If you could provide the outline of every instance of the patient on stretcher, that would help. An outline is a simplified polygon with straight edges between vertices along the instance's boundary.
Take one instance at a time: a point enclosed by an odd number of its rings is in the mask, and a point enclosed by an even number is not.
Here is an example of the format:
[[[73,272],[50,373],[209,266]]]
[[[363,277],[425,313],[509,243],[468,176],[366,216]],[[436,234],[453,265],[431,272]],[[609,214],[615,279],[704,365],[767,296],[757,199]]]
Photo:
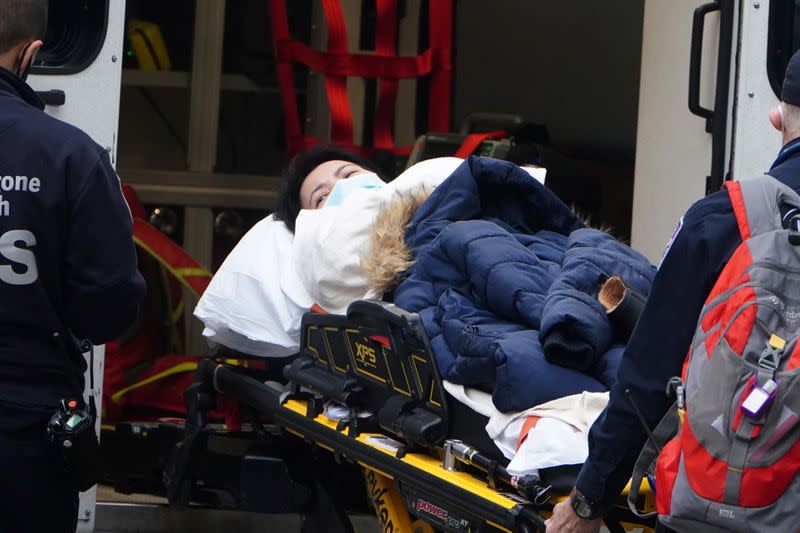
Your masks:
[[[527,171],[509,162],[474,157],[464,160],[449,158],[421,162],[384,186],[368,166],[343,156],[311,166],[276,214],[280,221],[264,221],[243,239],[217,274],[195,313],[206,325],[209,338],[240,350],[285,355],[298,347],[300,316],[314,304],[329,312],[342,314],[353,300],[391,297],[400,308],[420,314],[448,393],[489,419],[486,430],[509,459],[526,442],[521,432],[539,426],[526,422],[542,408],[568,432],[579,436],[562,461],[580,463],[585,457],[585,435],[605,403],[606,392],[616,380],[616,370],[624,345],[597,297],[604,282],[615,276],[636,292],[646,295],[656,270],[642,255],[603,232],[589,228],[566,206]],[[551,466],[552,459],[545,455],[536,467]],[[545,422],[542,430],[553,436],[553,422]],[[349,188],[339,185],[358,177]],[[528,445],[544,442],[540,437]]]

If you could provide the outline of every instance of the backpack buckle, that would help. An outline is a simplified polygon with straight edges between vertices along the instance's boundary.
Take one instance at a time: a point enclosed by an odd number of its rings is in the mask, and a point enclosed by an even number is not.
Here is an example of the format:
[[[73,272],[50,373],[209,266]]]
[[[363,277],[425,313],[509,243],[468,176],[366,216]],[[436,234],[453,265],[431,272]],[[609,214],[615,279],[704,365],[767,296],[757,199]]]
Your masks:
[[[761,369],[766,370],[771,376],[778,369],[786,343],[784,339],[773,333],[767,342],[767,346],[759,358],[758,365]]]
[[[758,361],[758,366],[763,369],[774,373],[778,369],[781,358],[782,351],[776,350],[772,348],[767,348],[761,355]]]

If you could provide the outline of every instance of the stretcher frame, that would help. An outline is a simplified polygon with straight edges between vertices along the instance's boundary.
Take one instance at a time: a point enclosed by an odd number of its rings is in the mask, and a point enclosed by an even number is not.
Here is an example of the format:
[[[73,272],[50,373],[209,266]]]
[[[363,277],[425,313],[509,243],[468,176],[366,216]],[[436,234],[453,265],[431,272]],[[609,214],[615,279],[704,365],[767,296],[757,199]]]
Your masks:
[[[500,463],[489,459],[469,465],[450,456],[453,441],[449,440],[449,400],[441,385],[441,379],[419,316],[378,300],[353,302],[345,316],[307,313],[302,320],[301,352],[284,370],[288,385],[265,381],[258,371],[208,358],[200,363],[193,386],[186,393],[188,412],[184,439],[165,476],[169,501],[182,506],[192,501],[193,469],[204,453],[203,441],[209,435],[206,413],[215,406],[216,394],[228,395],[257,414],[253,422],[257,435],[262,419],[280,428],[286,439],[299,439],[334,455],[336,461],[355,464],[362,468],[368,495],[383,531],[499,531],[516,532],[545,531],[544,520],[554,502],[564,498],[563,494],[549,498],[522,497]],[[655,521],[637,518],[622,500],[607,513],[604,523],[612,533],[636,529],[652,530]],[[324,403],[332,399],[350,409],[350,415],[333,421],[324,414]],[[651,510],[653,505],[649,487],[642,485],[640,509]],[[370,417],[359,416],[366,405],[384,406]],[[537,494],[546,494],[546,488],[539,487]]]

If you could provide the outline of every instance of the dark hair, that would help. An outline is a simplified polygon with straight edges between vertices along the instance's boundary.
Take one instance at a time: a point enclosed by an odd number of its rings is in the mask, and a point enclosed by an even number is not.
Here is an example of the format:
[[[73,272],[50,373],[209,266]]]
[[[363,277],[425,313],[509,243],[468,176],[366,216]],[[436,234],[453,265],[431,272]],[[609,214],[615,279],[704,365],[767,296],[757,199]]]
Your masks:
[[[46,33],[48,13],[48,0],[0,0],[0,48],[0,54],[4,54],[27,39],[42,39]]]
[[[375,165],[368,160],[354,153],[335,147],[327,145],[317,145],[297,155],[292,159],[284,173],[285,183],[277,202],[274,214],[274,218],[283,222],[293,234],[295,230],[295,221],[301,209],[300,190],[306,177],[319,165],[328,161],[341,160],[353,163],[373,172],[379,173]]]

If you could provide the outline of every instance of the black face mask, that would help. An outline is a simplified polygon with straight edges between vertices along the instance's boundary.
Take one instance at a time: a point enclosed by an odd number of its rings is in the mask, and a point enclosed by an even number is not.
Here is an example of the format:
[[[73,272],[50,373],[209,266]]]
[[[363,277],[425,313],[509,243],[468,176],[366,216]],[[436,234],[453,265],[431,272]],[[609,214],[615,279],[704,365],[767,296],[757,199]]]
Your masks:
[[[17,72],[17,76],[24,82],[26,81],[29,75],[34,58],[32,56],[31,59],[28,63],[24,69],[18,68]],[[20,67],[29,49],[33,44],[33,42],[31,42],[23,49],[20,55]]]

